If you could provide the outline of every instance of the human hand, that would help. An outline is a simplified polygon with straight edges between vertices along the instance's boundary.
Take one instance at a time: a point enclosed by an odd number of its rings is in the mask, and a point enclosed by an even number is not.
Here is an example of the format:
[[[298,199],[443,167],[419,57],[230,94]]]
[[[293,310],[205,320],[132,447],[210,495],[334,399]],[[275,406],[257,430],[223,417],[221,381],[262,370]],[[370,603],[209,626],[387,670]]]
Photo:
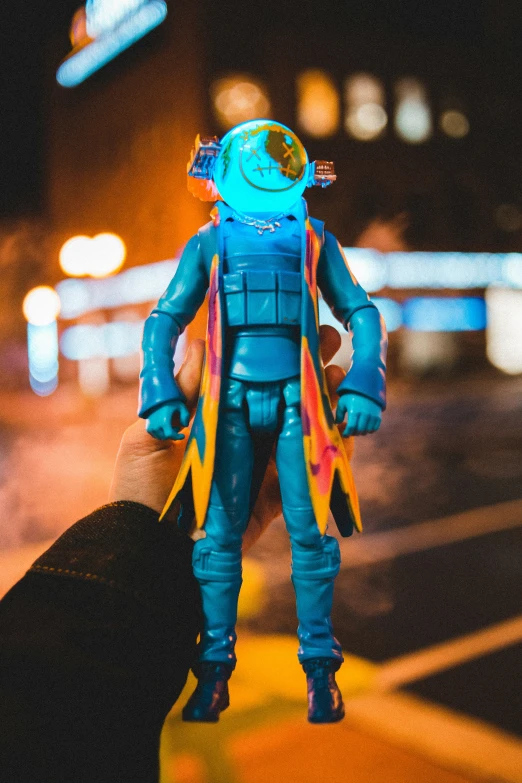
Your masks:
[[[382,409],[377,403],[362,395],[355,393],[348,393],[344,392],[339,399],[337,405],[335,420],[338,424],[342,424],[346,416],[346,426],[342,434],[344,438],[354,435],[365,435],[376,431],[379,427],[381,423],[382,413]]]
[[[163,405],[151,413],[148,417],[146,423],[146,430],[152,437],[162,440],[183,440],[186,436],[180,433],[180,428],[188,426],[190,419],[189,411],[185,403],[181,400],[177,400]],[[179,423],[174,424],[174,416]]]
[[[178,473],[184,452],[184,444],[173,443],[173,440],[159,439],[147,432],[146,423],[143,419],[139,419],[123,433],[114,471],[108,501],[128,500],[141,503],[161,513],[171,490],[174,478]],[[189,346],[186,357],[176,377],[177,384],[187,400],[187,415],[195,406],[199,390],[204,354],[204,341],[195,339]],[[160,411],[168,406],[162,406]]]

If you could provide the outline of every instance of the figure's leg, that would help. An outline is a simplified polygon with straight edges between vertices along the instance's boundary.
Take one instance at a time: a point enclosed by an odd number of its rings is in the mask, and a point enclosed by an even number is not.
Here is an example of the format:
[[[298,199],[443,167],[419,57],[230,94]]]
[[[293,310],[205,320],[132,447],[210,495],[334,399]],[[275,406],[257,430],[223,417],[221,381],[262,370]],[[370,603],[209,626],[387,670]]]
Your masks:
[[[333,633],[330,617],[333,599],[334,581],[340,566],[340,556],[338,542],[332,537],[321,534],[317,526],[309,494],[303,450],[302,429],[299,408],[290,398],[284,412],[283,426],[278,440],[276,458],[283,504],[283,513],[291,541],[292,553],[292,579],[296,595],[299,645],[298,657],[307,675],[309,694],[309,719],[314,722],[329,722],[342,719],[344,711],[341,695],[335,683],[334,673],[340,666],[343,660],[341,648]]]
[[[253,460],[252,438],[247,426],[245,413],[238,401],[238,407],[224,410],[219,421],[216,446],[216,461],[208,511],[205,526],[206,537],[196,542],[193,555],[194,573],[200,585],[204,617],[204,624],[199,651],[199,661],[194,670],[199,681],[198,687],[183,711],[184,720],[217,721],[220,712],[228,706],[227,681],[236,663],[234,648],[236,639],[237,602],[242,580],[241,551],[242,537],[248,523],[250,488]],[[241,389],[235,387],[236,401],[240,400]]]

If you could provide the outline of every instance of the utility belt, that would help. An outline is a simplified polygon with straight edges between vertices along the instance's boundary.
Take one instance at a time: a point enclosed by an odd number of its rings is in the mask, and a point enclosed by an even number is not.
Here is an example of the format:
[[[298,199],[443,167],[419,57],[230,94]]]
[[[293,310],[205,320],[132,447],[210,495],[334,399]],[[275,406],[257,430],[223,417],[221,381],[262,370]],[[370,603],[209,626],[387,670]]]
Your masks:
[[[301,293],[302,281],[301,274],[296,272],[268,270],[246,270],[235,273],[228,273],[223,276],[223,288],[225,301],[226,321],[227,325],[233,327],[263,325],[299,325],[301,317]]]

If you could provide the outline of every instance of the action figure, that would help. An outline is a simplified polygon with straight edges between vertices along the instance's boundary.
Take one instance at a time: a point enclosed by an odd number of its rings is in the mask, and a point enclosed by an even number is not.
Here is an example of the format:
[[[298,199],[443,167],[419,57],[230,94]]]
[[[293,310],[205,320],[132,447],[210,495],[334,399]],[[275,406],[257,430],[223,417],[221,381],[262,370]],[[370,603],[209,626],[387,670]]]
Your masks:
[[[147,419],[147,432],[159,439],[183,439],[180,429],[189,425],[189,410],[173,376],[173,353],[180,334],[193,319],[209,289],[209,311],[205,362],[200,395],[182,466],[163,514],[175,501],[179,524],[189,531],[193,522],[207,534],[194,543],[193,568],[201,589],[205,624],[194,671],[199,682],[183,711],[184,721],[216,722],[229,704],[228,682],[236,663],[235,653],[237,604],[242,578],[241,551],[242,539],[274,444],[285,521],[292,548],[292,579],[296,594],[299,645],[298,658],[307,676],[309,702],[308,719],[316,723],[336,722],[344,716],[344,704],[334,676],[343,661],[341,646],[334,636],[330,618],[335,578],[341,565],[338,541],[325,533],[330,508],[342,537],[361,527],[357,497],[350,466],[330,406],[319,349],[318,290],[353,339],[353,364],[338,389],[336,423],[348,419],[342,435],[373,433],[379,426],[385,403],[386,330],[376,308],[351,273],[338,242],[319,221],[309,217],[302,194],[308,185],[326,186],[336,179],[331,162],[310,163],[302,143],[288,127],[270,120],[252,120],[231,129],[222,140],[197,138],[188,170],[192,193],[217,202],[210,221],[187,243],[173,279],[144,325],[140,416]]]

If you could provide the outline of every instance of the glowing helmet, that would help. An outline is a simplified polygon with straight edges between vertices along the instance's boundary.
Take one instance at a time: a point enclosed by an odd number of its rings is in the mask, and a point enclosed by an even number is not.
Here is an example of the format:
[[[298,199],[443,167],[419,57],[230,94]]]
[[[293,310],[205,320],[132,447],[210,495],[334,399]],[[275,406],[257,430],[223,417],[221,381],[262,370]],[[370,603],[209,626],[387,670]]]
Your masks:
[[[310,164],[305,149],[298,137],[286,125],[270,120],[258,119],[242,123],[229,131],[220,142],[216,137],[202,139],[198,137],[188,166],[189,190],[205,200],[214,200],[220,197],[233,209],[245,215],[286,213],[299,201],[306,187],[317,184],[325,187],[335,180],[332,164],[321,160]],[[191,177],[205,182],[190,184]]]
[[[282,124],[265,120],[255,120],[243,123],[229,131],[221,141],[221,147],[214,172],[214,181],[219,193],[225,202],[234,209],[247,214],[284,212],[292,207],[301,197],[307,185],[309,164],[307,154],[302,144],[294,133]]]

